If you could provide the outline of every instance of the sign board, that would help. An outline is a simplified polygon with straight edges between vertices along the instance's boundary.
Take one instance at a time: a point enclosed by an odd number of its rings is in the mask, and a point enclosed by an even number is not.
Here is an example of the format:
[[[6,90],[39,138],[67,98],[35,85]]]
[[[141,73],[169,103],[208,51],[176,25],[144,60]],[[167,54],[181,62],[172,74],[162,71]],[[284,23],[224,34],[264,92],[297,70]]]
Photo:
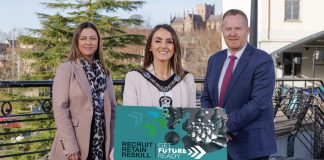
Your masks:
[[[225,126],[226,120],[226,115],[222,109],[206,108],[173,108],[169,107],[165,108],[158,107],[126,106],[117,106],[115,118],[115,130],[114,153],[115,159],[130,160],[141,160],[145,159],[154,160],[163,160],[170,159],[174,160],[178,159],[183,160],[194,160],[192,159],[208,160],[212,159],[223,160],[227,160],[226,139],[225,134],[226,130]]]

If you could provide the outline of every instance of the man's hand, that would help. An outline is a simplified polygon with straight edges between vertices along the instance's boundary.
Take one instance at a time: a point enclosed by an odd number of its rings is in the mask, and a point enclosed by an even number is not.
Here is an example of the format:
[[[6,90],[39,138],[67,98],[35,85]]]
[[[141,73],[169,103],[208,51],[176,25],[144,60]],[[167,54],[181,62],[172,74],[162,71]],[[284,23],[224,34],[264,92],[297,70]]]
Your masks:
[[[226,133],[226,138],[227,142],[232,140],[232,138],[230,134]]]

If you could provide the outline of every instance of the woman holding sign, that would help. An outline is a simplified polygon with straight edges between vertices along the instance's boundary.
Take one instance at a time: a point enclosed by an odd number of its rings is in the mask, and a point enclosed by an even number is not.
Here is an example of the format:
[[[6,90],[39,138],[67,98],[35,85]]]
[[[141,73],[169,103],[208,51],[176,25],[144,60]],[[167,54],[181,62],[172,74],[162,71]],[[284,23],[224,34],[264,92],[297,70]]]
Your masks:
[[[175,31],[170,25],[164,24],[155,26],[149,35],[146,45],[144,59],[144,64],[142,68],[131,71],[126,75],[125,82],[125,86],[123,94],[123,105],[138,106],[150,106],[173,107],[196,107],[196,88],[193,75],[182,68],[181,57],[181,49],[179,41]]]

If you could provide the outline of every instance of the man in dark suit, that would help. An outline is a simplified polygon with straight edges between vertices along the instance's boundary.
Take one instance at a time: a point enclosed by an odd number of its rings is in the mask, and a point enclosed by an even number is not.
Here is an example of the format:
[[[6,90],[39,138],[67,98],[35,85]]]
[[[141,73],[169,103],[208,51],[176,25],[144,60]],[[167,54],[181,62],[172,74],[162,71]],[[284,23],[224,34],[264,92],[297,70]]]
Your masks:
[[[251,159],[258,160],[269,159],[269,155],[277,152],[275,139],[274,120],[274,113],[272,103],[272,98],[275,82],[274,65],[271,56],[267,53],[248,44],[247,39],[250,32],[247,16],[240,10],[233,9],[224,13],[222,25],[222,33],[228,49],[220,51],[213,55],[209,58],[207,71],[204,83],[204,90],[202,94],[201,101],[202,107],[212,108],[215,107],[221,107],[225,109],[228,119],[226,124],[227,128],[228,159],[241,160]]]

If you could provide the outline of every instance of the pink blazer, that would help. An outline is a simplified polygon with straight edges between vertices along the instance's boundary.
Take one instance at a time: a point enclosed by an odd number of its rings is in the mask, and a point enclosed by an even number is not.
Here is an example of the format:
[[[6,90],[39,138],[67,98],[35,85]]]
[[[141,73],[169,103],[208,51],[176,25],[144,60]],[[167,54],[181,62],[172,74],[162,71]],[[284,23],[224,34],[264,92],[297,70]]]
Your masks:
[[[67,62],[59,65],[56,71],[56,74],[53,85],[53,110],[57,129],[55,137],[49,156],[49,160],[62,160],[67,159],[65,155],[80,151],[83,160],[87,158],[89,150],[90,132],[93,113],[93,106],[90,85],[80,62],[78,60],[74,62]],[[107,86],[104,95],[105,129],[105,155],[107,160],[109,159],[109,153],[113,146],[114,120],[114,112],[116,104],[112,79],[108,75],[106,84]]]

